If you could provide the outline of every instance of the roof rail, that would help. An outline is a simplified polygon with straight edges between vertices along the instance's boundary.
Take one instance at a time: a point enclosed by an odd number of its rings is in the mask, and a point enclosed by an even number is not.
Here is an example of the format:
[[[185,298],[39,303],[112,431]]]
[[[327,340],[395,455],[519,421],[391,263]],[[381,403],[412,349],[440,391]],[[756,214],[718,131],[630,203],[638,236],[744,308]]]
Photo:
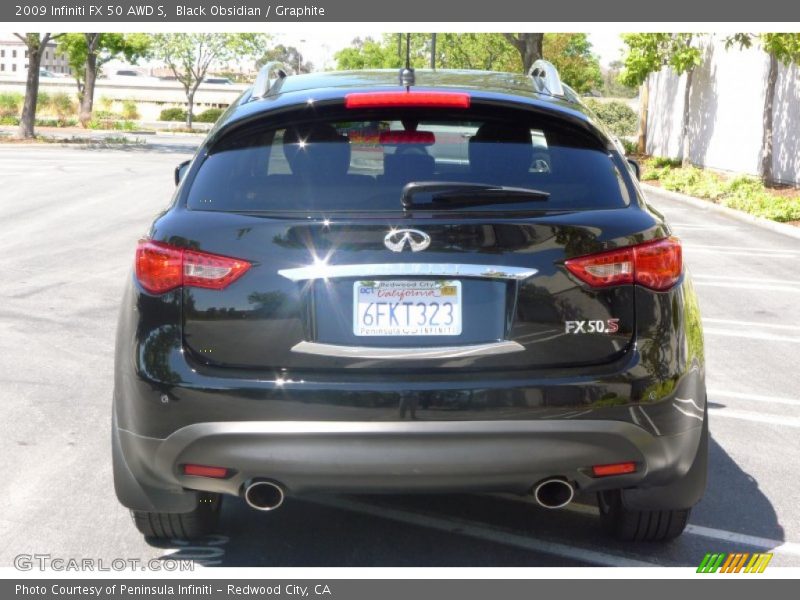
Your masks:
[[[555,66],[548,61],[540,59],[534,62],[530,69],[529,74],[533,81],[534,87],[538,92],[554,96],[564,97],[565,94],[559,74]]]
[[[265,64],[259,71],[253,87],[250,99],[255,100],[265,97],[277,82],[286,78],[287,74],[283,64],[277,61],[272,61]],[[274,71],[275,77],[271,77]]]

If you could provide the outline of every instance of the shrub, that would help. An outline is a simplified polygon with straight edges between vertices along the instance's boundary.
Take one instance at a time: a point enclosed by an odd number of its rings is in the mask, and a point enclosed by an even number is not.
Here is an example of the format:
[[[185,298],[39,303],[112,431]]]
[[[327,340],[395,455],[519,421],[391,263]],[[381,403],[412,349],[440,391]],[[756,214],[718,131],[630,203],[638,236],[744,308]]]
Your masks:
[[[75,102],[71,96],[63,92],[59,92],[50,97],[49,108],[51,113],[55,115],[60,125],[66,124],[70,116],[75,116],[77,108]]]
[[[13,117],[18,117],[21,112],[22,105],[24,98],[20,93],[2,93],[0,96],[0,118]]]
[[[45,111],[50,109],[51,96],[46,92],[42,92],[40,91],[37,96],[37,110],[41,110]]]
[[[621,137],[620,141],[625,151],[626,155],[631,155],[636,153],[638,149],[638,144],[635,142]]]
[[[159,117],[159,121],[186,121],[187,115],[187,111],[181,108],[175,107],[162,110]]]
[[[113,108],[114,99],[107,96],[103,96],[98,100],[98,104],[102,111],[108,112],[112,112]]]
[[[138,111],[138,107],[136,102],[132,100],[125,100],[122,104],[122,117],[127,120],[135,120],[140,118],[140,115]]]
[[[198,114],[195,120],[202,123],[215,123],[219,118],[223,112],[223,110],[218,108],[210,108]]]
[[[635,111],[626,104],[618,101],[603,102],[589,98],[585,102],[589,108],[593,111],[599,120],[605,124],[613,134],[619,137],[634,135],[638,127],[638,117]]]

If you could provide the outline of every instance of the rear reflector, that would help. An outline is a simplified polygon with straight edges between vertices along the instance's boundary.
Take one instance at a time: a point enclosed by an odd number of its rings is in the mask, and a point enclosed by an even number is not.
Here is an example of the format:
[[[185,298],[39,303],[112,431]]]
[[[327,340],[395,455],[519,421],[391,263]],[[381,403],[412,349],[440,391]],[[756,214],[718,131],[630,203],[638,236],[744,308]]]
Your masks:
[[[636,464],[633,462],[623,462],[625,463],[620,463],[601,465],[596,465],[592,467],[592,473],[595,477],[599,477],[617,475],[632,473],[636,472]]]
[[[252,266],[249,262],[238,259],[186,249],[148,240],[141,240],[137,246],[135,268],[137,279],[144,289],[151,293],[160,294],[182,286],[207,288],[221,290],[243,275]]]
[[[183,470],[185,475],[214,478],[225,478],[228,474],[228,469],[223,467],[189,464],[185,464]]]
[[[345,108],[380,108],[403,107],[452,108],[466,109],[470,107],[470,96],[464,93],[448,92],[433,92],[400,91],[396,92],[380,92],[350,93],[345,96]]]
[[[571,273],[590,286],[599,288],[634,283],[653,290],[662,291],[669,289],[678,281],[682,272],[682,252],[680,242],[677,238],[670,237],[637,245],[567,260],[564,265]]]

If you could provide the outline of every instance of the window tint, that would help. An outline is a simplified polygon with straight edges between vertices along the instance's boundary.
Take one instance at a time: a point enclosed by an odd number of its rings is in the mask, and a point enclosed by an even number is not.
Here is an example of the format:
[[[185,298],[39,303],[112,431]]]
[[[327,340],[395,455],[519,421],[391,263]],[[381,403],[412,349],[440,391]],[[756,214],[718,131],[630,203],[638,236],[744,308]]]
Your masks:
[[[531,188],[549,193],[547,202],[515,203],[517,208],[594,209],[620,207],[629,204],[628,189],[612,158],[596,141],[562,127],[494,120],[428,120],[396,117],[376,120],[324,121],[256,132],[225,141],[206,158],[193,182],[187,200],[192,209],[230,211],[399,211],[401,189],[410,182],[463,182]],[[478,210],[509,209],[508,205],[492,204]]]

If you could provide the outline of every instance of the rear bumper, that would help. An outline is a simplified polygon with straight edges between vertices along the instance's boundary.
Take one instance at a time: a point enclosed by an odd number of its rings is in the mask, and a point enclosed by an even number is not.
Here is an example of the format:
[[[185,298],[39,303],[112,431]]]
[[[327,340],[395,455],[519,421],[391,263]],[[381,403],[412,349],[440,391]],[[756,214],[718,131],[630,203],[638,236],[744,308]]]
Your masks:
[[[115,476],[120,502],[136,510],[188,511],[187,490],[239,494],[245,481],[264,477],[283,484],[291,495],[312,492],[395,492],[498,491],[527,493],[537,481],[554,476],[566,478],[583,491],[630,487],[665,486],[685,475],[695,460],[701,436],[701,426],[670,436],[656,436],[635,425],[616,421],[531,421],[367,422],[210,422],[187,425],[164,439],[148,438],[115,427],[115,444],[119,444]],[[223,466],[236,471],[228,479],[214,479],[182,475],[180,467],[186,463]],[[594,479],[588,470],[592,465],[631,461],[637,464],[637,473]]]

